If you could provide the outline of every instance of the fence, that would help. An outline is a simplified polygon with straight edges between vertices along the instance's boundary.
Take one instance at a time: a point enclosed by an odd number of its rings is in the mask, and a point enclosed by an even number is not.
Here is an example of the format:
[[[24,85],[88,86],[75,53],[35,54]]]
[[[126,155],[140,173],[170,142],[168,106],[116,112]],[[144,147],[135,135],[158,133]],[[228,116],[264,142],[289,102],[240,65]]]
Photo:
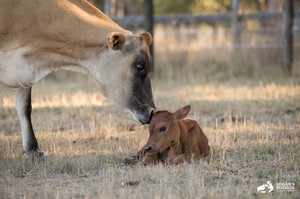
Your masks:
[[[205,24],[214,25],[223,24],[227,24],[227,25],[231,23],[232,13],[225,13],[223,14],[211,14],[207,15],[201,14],[187,14],[165,15],[159,15],[154,17],[155,24],[162,24],[166,25],[171,24]],[[250,13],[241,15],[238,16],[239,21],[248,20],[254,20],[261,21],[273,19],[281,19],[283,13],[279,12],[258,12],[254,13]],[[145,23],[143,16],[126,16],[121,18],[113,18],[117,23],[124,27],[131,28],[131,29],[143,27]],[[300,11],[295,11],[295,15],[296,20],[300,18]],[[299,28],[300,24],[300,21],[298,20],[297,23]]]
[[[189,23],[178,23],[174,22],[169,24],[164,22],[162,27],[158,22],[155,31],[155,37],[159,38],[162,37],[173,37],[177,38],[177,42],[180,42],[180,39],[185,40],[184,42],[193,40],[199,44],[198,47],[206,49],[217,48],[233,48],[231,30],[230,25],[229,18],[225,20],[224,17],[218,24],[216,20],[221,16],[216,16],[213,20],[208,18],[204,24],[202,20],[199,24]],[[282,24],[280,15],[274,14],[270,14],[260,18],[254,15],[240,18],[238,26],[239,37],[238,42],[234,47],[235,48],[282,48]],[[294,36],[294,47],[300,47],[300,15],[298,15],[293,28]],[[166,48],[169,46],[161,46],[161,48]]]
[[[202,30],[206,33],[211,30],[211,36],[215,42],[210,46],[201,45],[198,47],[211,48],[232,47],[231,43],[225,42],[224,44],[224,37],[217,35],[220,34],[225,34],[227,38],[226,40],[229,41],[231,36],[230,25],[232,16],[229,12],[224,14],[198,15],[189,14],[173,15],[163,15],[154,17],[154,21],[157,27],[165,26],[165,29],[161,28],[155,30],[156,36],[173,36],[186,38],[190,36],[201,34]],[[282,29],[281,20],[282,16],[281,12],[258,12],[241,15],[238,18],[239,24],[240,42],[235,46],[238,48],[251,48],[255,47],[260,48],[268,48],[281,47],[280,38]],[[144,16],[127,16],[122,18],[114,18],[115,21],[122,26],[133,30],[143,28],[144,24]],[[295,38],[294,47],[300,47],[300,11],[295,11],[294,25],[293,29]],[[271,37],[274,39],[268,38],[264,43],[259,42],[253,43],[253,39],[249,42],[249,37],[254,36],[259,36]]]
[[[231,19],[232,15],[230,13],[210,15],[190,15],[192,14],[155,16],[154,20],[155,24],[154,35],[155,35],[156,67],[164,67],[171,64],[178,70],[192,69],[195,73],[205,65],[213,68],[217,65],[221,66],[233,74],[240,73],[247,75],[251,74],[254,76],[263,71],[267,72],[281,66],[282,30],[282,14],[279,12],[259,12],[239,15],[238,19],[238,26],[239,38],[237,43],[233,46],[231,30]],[[296,11],[295,14],[293,31],[294,33],[294,47],[295,51],[294,66],[295,70],[300,71],[300,61],[297,55],[300,48],[300,11]],[[144,19],[142,16],[128,16],[121,19],[113,19],[122,26],[133,30],[137,30],[143,27]],[[231,69],[234,65],[235,69]]]

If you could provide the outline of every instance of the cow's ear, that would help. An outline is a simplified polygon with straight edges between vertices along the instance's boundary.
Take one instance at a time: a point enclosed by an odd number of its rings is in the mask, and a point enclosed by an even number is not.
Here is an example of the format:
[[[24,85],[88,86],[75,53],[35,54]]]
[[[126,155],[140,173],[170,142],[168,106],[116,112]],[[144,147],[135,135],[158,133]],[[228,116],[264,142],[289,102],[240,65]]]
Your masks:
[[[185,106],[181,108],[174,113],[174,118],[178,120],[181,119],[185,118],[189,113],[191,109],[191,105],[186,105],[188,106]]]
[[[122,49],[125,43],[125,35],[123,33],[119,32],[110,32],[112,33],[108,34],[107,39],[108,47],[109,45],[110,49],[114,50],[114,51]]]
[[[152,42],[153,39],[152,38],[151,34],[147,32],[144,32],[140,34],[140,37],[143,38],[143,39],[146,43],[149,47],[150,46]]]

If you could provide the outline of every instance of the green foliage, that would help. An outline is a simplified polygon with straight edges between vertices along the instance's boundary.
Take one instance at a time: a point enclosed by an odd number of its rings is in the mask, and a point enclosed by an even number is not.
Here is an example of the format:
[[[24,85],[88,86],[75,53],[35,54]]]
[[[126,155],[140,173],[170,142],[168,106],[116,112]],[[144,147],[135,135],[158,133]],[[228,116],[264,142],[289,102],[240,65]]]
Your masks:
[[[104,9],[104,0],[94,0],[93,2],[96,7],[103,11]]]
[[[158,0],[154,0],[153,3],[154,3],[155,13],[159,14],[168,13],[186,13],[190,12],[190,7],[194,4],[195,0],[184,0],[186,1],[180,0],[166,0],[162,1]]]

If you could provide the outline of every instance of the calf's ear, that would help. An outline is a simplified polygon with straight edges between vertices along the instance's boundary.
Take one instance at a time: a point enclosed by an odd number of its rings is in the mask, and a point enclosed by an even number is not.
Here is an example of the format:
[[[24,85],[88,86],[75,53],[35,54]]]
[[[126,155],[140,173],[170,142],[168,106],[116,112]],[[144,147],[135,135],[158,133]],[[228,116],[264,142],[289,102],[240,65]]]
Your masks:
[[[119,32],[112,32],[108,34],[107,39],[107,43],[110,49],[115,50],[113,51],[120,50],[123,48],[123,47],[125,43],[125,35],[123,33]]]
[[[174,118],[180,120],[178,119],[182,119],[186,117],[190,111],[191,107],[191,105],[187,105],[183,107],[178,110],[174,113]]]

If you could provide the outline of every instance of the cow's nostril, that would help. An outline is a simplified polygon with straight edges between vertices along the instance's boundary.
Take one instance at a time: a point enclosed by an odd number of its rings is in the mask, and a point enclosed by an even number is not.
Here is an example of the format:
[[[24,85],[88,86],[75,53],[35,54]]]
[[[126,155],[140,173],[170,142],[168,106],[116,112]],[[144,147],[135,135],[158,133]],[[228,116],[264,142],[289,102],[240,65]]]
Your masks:
[[[151,110],[150,111],[150,119],[151,121],[154,114],[154,109],[153,109]]]
[[[151,152],[152,147],[150,146],[145,146],[144,148],[144,152],[147,153]]]

